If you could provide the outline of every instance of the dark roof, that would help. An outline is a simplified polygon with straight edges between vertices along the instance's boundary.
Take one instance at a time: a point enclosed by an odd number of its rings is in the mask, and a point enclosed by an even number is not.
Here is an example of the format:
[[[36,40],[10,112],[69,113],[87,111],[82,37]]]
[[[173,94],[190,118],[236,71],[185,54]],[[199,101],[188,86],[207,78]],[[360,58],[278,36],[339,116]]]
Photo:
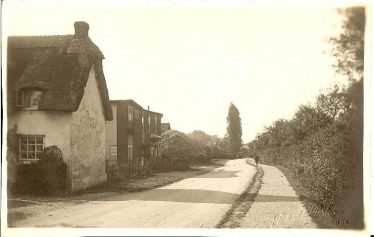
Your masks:
[[[161,123],[161,126],[165,125],[163,126],[168,126],[170,129],[170,123],[168,122],[166,123]]]
[[[152,111],[148,110],[147,109],[148,112],[159,115],[162,117],[164,115],[161,113]]]
[[[110,100],[110,103],[129,103],[134,105],[142,109],[143,109],[143,107],[133,100],[131,99],[128,99],[124,100]]]
[[[156,114],[161,115],[162,118],[163,114],[161,113],[156,112],[144,109],[143,107],[133,100],[131,99],[126,99],[124,100],[110,100],[110,102],[111,104],[116,103],[114,104],[119,103],[130,103],[139,107],[143,109],[143,111],[144,111]]]
[[[8,38],[8,65],[7,70],[8,108],[15,108],[15,95],[17,90],[28,88],[39,88],[45,90],[45,102],[39,105],[39,109],[44,110],[71,111],[76,111],[79,107],[88,78],[89,73],[92,67],[94,68],[102,101],[104,114],[106,120],[112,120],[112,111],[109,102],[109,97],[103,70],[102,63],[103,55],[99,48],[93,43],[89,37],[77,37],[74,35],[61,35],[57,36],[20,36]]]

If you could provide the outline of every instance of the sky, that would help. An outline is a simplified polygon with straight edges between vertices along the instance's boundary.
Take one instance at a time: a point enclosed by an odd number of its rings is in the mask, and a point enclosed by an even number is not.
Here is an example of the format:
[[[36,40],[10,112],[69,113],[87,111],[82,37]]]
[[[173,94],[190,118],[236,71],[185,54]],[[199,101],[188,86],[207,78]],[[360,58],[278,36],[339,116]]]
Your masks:
[[[268,125],[281,118],[291,119],[300,104],[314,103],[316,96],[334,83],[346,83],[346,78],[337,75],[332,65],[335,61],[330,52],[332,46],[328,43],[328,39],[340,33],[342,16],[333,7],[288,7],[253,5],[236,6],[226,5],[207,5],[201,4],[166,7],[161,4],[128,5],[115,3],[102,5],[104,1],[81,4],[71,4],[67,1],[58,1],[52,4],[38,4],[33,1],[15,1],[6,3],[4,14],[4,35],[54,35],[74,33],[73,21],[86,21],[90,26],[89,35],[95,44],[99,46],[105,57],[103,64],[110,99],[133,99],[145,108],[149,105],[151,110],[163,113],[162,122],[170,122],[172,128],[187,133],[197,130],[202,130],[211,135],[225,136],[227,126],[226,117],[231,101],[239,109],[242,122],[243,142],[249,142]]]

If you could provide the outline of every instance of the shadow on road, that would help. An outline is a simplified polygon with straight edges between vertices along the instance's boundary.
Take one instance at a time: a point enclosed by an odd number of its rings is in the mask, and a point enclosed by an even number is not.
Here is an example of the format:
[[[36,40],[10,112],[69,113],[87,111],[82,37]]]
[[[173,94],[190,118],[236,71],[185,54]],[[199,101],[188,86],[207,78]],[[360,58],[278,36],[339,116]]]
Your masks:
[[[106,197],[108,198],[98,198],[93,196],[93,200],[90,200],[88,196],[85,197],[85,200],[96,201],[129,201],[133,200],[150,201],[158,201],[175,202],[198,203],[206,203],[231,204],[239,195],[237,194],[226,192],[208,190],[198,189],[155,189],[153,190],[145,191],[140,193],[122,194]]]
[[[231,171],[219,170],[217,171],[211,171],[208,173],[199,176],[196,178],[226,178],[239,177],[235,174],[239,172],[240,171]]]
[[[265,195],[257,195],[257,196],[254,201],[257,202],[298,202],[301,200],[297,197],[293,196],[283,196]]]

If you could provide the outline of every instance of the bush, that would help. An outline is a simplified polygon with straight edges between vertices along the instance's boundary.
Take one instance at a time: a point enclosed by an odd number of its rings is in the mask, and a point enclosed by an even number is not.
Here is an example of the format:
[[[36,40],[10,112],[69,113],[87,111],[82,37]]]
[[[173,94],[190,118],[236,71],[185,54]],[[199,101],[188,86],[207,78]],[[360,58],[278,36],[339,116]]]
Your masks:
[[[303,186],[307,188],[314,199],[317,203],[326,208],[336,207],[344,196],[344,192],[348,187],[352,173],[356,164],[355,163],[351,153],[351,143],[349,135],[349,127],[336,126],[332,124],[304,138],[303,142],[289,146],[271,147],[259,150],[261,161],[268,164],[278,164],[286,166],[292,170]]]
[[[61,150],[58,147],[54,145],[54,146],[45,147],[39,161],[41,163],[61,163],[63,162],[63,158]]]
[[[66,187],[66,181],[67,165],[63,162],[61,150],[56,146],[51,146],[45,148],[38,162],[30,164],[18,164],[16,168],[16,182],[15,187],[13,191],[20,193],[47,194],[53,194],[65,191]]]
[[[174,130],[170,130],[160,135],[162,136],[162,140],[160,145],[161,153],[164,156],[169,157],[186,158],[190,160],[196,160],[198,159],[200,154],[199,147],[194,141],[185,134],[181,132]]]
[[[289,167],[300,182],[307,190],[316,203],[324,208],[331,209],[340,217],[344,216],[355,222],[357,226],[362,226],[363,214],[362,152],[363,140],[363,80],[352,83],[349,88],[339,93],[335,87],[333,92],[324,96],[329,97],[335,96],[335,100],[319,100],[316,107],[308,106],[301,106],[292,120],[280,120],[267,127],[263,133],[258,135],[248,146],[251,154],[260,154],[260,162],[268,164],[277,164]]]

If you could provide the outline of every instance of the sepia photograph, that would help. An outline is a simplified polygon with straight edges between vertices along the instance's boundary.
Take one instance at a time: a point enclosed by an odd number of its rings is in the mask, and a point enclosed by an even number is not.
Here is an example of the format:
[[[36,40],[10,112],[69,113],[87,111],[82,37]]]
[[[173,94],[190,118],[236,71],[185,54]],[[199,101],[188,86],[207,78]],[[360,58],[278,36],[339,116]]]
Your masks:
[[[242,236],[271,234],[326,235],[366,236],[370,227],[370,177],[372,96],[371,67],[371,3],[349,1],[316,1],[200,0],[83,1],[5,0],[2,4],[2,103],[3,112],[1,224],[2,236],[21,236],[156,235]]]

